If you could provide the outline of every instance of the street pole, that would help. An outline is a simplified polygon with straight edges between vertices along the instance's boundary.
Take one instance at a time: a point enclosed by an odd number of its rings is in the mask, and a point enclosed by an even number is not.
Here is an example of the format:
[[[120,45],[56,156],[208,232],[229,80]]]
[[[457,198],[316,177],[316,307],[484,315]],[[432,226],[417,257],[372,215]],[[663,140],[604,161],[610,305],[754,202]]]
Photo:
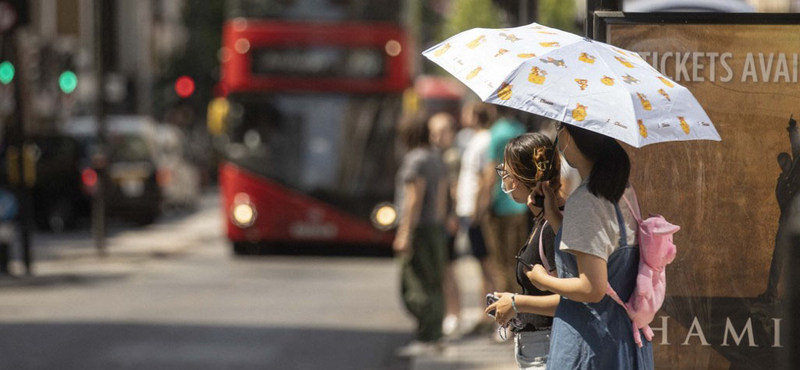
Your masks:
[[[12,65],[17,67],[13,77],[14,110],[12,116],[12,123],[8,130],[8,145],[6,151],[9,184],[13,187],[19,206],[19,210],[16,216],[19,226],[22,255],[26,275],[32,275],[31,228],[32,205],[29,188],[33,185],[35,174],[35,162],[27,149],[25,135],[25,122],[27,117],[25,111],[27,105],[22,98],[29,97],[28,91],[23,91],[28,85],[26,79],[28,69],[22,54],[22,48],[20,41],[19,27],[27,23],[27,2],[20,0],[12,3],[4,3],[6,12],[13,11],[15,20],[6,34],[2,36],[3,47],[8,54],[8,58]]]
[[[29,194],[28,182],[26,176],[26,169],[36,171],[35,168],[29,169],[28,166],[36,166],[28,161],[27,146],[25,142],[25,116],[24,111],[25,107],[22,90],[25,85],[25,67],[21,65],[20,50],[18,35],[12,32],[12,54],[16,61],[15,63],[20,66],[17,76],[18,83],[14,91],[15,99],[16,132],[15,134],[18,151],[17,161],[18,175],[18,192],[20,233],[22,248],[22,255],[26,273],[28,275],[33,275],[32,264],[31,241],[31,211],[32,203]]]
[[[107,156],[105,116],[105,59],[104,55],[105,35],[104,22],[105,18],[104,11],[105,0],[95,0],[94,5],[95,30],[94,35],[94,50],[96,78],[96,112],[98,149],[91,161],[97,176],[96,187],[92,202],[92,228],[95,245],[100,255],[106,255],[106,206],[105,202],[107,182]]]
[[[520,26],[522,26],[538,21],[538,0],[519,0],[518,7],[518,11],[519,17],[518,21]]]

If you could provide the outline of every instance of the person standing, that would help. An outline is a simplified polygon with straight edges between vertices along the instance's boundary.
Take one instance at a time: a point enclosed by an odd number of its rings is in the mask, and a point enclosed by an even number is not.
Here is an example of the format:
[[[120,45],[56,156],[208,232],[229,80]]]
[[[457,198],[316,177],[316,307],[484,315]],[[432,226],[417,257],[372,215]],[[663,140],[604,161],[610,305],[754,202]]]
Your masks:
[[[630,161],[626,152],[614,139],[572,125],[564,125],[558,135],[558,148],[565,160],[578,170],[583,181],[567,200],[563,216],[558,210],[555,193],[547,186],[537,190],[545,196],[545,216],[558,231],[555,242],[558,277],[550,276],[541,265],[536,265],[526,274],[537,288],[558,294],[561,298],[554,300],[549,297],[517,303],[521,310],[543,314],[554,314],[548,367],[556,369],[622,369],[653,370],[654,364],[652,343],[644,339],[642,348],[635,343],[632,324],[624,308],[605,294],[609,283],[623,301],[627,301],[634,290],[638,273],[639,256],[637,224],[630,207],[619,205],[622,198],[634,200],[633,191],[629,185]],[[634,201],[631,207],[639,207]]]
[[[455,278],[454,263],[457,258],[455,245],[458,228],[458,221],[455,212],[455,201],[457,182],[461,160],[460,150],[454,144],[455,130],[456,121],[451,115],[443,111],[432,116],[429,121],[430,139],[432,147],[440,152],[444,163],[447,169],[448,190],[447,203],[447,213],[445,227],[447,238],[447,257],[443,280],[443,288],[445,303],[445,315],[442,326],[444,336],[451,336],[457,333],[461,306],[460,301],[459,287]]]
[[[500,300],[487,308],[487,312],[497,309],[496,320],[501,321],[510,314],[517,314],[516,326],[511,328],[515,335],[515,356],[519,369],[531,370],[536,369],[545,369],[550,345],[550,330],[552,323],[552,317],[523,312],[516,306],[516,302],[523,301],[529,297],[536,297],[552,295],[535,287],[526,275],[532,265],[543,264],[554,270],[555,266],[554,247],[555,231],[544,218],[543,209],[534,203],[534,192],[541,183],[545,182],[557,195],[561,186],[560,177],[560,161],[549,138],[541,133],[526,133],[509,141],[505,148],[503,162],[497,169],[503,191],[517,203],[525,204],[535,216],[534,224],[529,237],[517,254],[517,262],[514,269],[517,283],[523,291],[520,295],[506,292],[498,294]]]
[[[514,270],[516,250],[525,243],[529,227],[529,217],[526,205],[517,203],[505,195],[502,190],[496,174],[496,166],[503,162],[504,149],[509,140],[525,133],[525,127],[514,117],[512,108],[498,107],[499,118],[492,126],[490,130],[490,140],[482,177],[485,185],[479,194],[478,207],[480,213],[486,214],[484,232],[490,255],[494,261],[497,286],[498,291],[518,292]]]
[[[401,295],[405,306],[418,322],[415,339],[412,343],[400,349],[397,354],[401,356],[414,356],[433,351],[441,351],[442,323],[444,312],[444,301],[442,289],[442,277],[446,259],[446,239],[444,225],[447,191],[446,170],[440,154],[429,146],[429,128],[427,120],[419,115],[401,122],[399,135],[407,150],[396,176],[396,202],[399,206],[399,220],[393,247],[401,262]]]
[[[459,219],[459,225],[466,234],[469,242],[471,254],[478,260],[482,275],[482,296],[495,290],[495,285],[492,274],[492,267],[481,224],[481,220],[476,211],[478,193],[483,185],[482,176],[482,170],[486,163],[487,153],[491,138],[489,129],[494,121],[495,110],[493,106],[485,103],[473,103],[468,108],[471,115],[468,119],[474,121],[469,125],[474,127],[474,131],[464,150],[459,173],[456,194],[456,214]],[[488,316],[484,323],[491,324]],[[481,305],[485,304],[482,299]]]

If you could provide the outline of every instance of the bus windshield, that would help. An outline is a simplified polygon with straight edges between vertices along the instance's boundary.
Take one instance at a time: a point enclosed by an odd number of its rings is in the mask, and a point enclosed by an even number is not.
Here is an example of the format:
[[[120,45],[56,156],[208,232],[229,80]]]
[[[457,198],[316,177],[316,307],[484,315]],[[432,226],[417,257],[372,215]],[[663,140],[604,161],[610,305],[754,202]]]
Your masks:
[[[235,18],[240,17],[256,19],[270,19],[316,21],[361,21],[400,22],[402,17],[401,0],[364,1],[360,0],[228,0],[227,5],[227,18]]]
[[[344,94],[283,94],[231,96],[231,112],[225,152],[228,160],[250,171],[278,182],[287,187],[307,194],[359,215],[369,214],[371,208],[362,209],[361,205],[373,207],[372,200],[391,199],[395,171],[394,144],[394,130],[400,107],[399,98],[391,96],[381,97]]]

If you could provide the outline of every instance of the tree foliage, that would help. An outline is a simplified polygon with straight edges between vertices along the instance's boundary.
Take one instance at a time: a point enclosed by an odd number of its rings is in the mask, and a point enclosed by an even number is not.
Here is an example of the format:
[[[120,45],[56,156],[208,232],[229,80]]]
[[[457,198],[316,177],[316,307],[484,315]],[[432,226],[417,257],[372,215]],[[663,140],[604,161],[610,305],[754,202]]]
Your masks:
[[[539,5],[538,9],[539,13],[539,19],[537,23],[562,30],[579,34],[581,33],[576,24],[575,13],[576,15],[575,1],[559,0],[538,0]]]
[[[441,30],[442,39],[450,37],[458,33],[469,29],[478,27],[483,28],[498,28],[502,27],[501,11],[493,4],[492,0],[453,0],[449,11]]]

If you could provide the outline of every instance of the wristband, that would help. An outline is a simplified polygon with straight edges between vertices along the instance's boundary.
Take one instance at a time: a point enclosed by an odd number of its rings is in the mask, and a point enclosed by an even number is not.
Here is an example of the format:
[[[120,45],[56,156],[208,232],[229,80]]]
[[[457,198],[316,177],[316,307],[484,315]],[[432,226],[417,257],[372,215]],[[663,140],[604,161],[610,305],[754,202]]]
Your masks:
[[[511,295],[511,297],[512,307],[515,312],[515,313],[519,314],[520,313],[517,308],[515,302],[515,298],[516,294],[515,293]]]

